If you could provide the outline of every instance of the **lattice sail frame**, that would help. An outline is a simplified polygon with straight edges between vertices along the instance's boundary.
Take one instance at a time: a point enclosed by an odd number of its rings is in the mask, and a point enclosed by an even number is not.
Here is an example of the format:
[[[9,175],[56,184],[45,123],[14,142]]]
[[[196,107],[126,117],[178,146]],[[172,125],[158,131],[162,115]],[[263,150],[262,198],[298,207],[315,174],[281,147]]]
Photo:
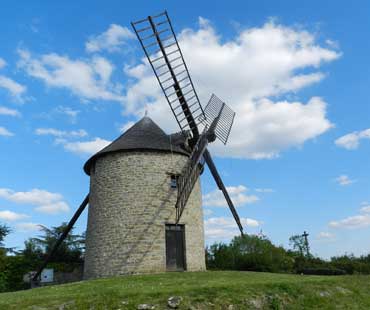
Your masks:
[[[204,110],[205,116],[200,116],[199,119],[205,126],[210,126],[215,118],[219,117],[217,124],[215,127],[215,134],[217,138],[225,144],[226,144],[232,127],[235,116],[235,112],[226,104],[220,99],[215,95],[213,93],[207,104]]]
[[[199,157],[203,155],[203,159],[207,164],[216,182],[218,187],[223,193],[241,233],[243,236],[243,227],[239,217],[208,150],[206,145],[201,145],[204,138],[199,132],[198,126],[201,122],[205,127],[205,131],[210,130],[212,125],[216,137],[226,144],[233,122],[235,114],[227,105],[213,94],[207,106],[207,116],[201,105],[197,94],[195,90],[167,12],[166,12],[131,23],[141,45],[154,72],[162,90],[179,125],[183,133],[187,136],[189,128],[192,133],[193,141],[196,141],[191,157],[186,168],[187,172],[182,179],[182,194],[178,196],[176,207],[177,211],[176,222],[178,222],[184,209],[190,189],[193,185],[199,175],[199,171],[197,165]]]
[[[201,117],[206,118],[197,94],[195,90],[175,34],[169,18],[166,11],[162,13],[154,16],[148,16],[147,18],[131,23],[150,64],[180,128],[184,132],[190,129],[195,139],[199,135],[198,126]]]
[[[191,154],[178,180],[178,195],[176,205],[176,223],[178,223],[180,219],[185,207],[188,200],[196,182],[199,177],[201,168],[199,166],[200,162],[201,164],[202,157],[208,145],[207,131],[206,129],[200,136],[196,144],[193,149]]]

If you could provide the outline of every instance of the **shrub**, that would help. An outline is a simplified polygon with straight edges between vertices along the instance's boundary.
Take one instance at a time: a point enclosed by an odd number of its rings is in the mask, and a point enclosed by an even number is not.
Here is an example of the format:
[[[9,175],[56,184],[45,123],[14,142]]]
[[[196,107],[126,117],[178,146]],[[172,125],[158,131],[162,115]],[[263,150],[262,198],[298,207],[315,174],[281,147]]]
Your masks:
[[[301,273],[307,275],[345,275],[347,271],[335,268],[306,268],[301,270],[297,273]]]
[[[207,251],[207,268],[212,269],[237,270],[276,272],[289,272],[293,269],[294,259],[288,255],[284,248],[274,246],[271,241],[264,237],[250,235],[246,235],[242,237],[238,236],[233,239],[229,245],[220,243],[212,245]]]

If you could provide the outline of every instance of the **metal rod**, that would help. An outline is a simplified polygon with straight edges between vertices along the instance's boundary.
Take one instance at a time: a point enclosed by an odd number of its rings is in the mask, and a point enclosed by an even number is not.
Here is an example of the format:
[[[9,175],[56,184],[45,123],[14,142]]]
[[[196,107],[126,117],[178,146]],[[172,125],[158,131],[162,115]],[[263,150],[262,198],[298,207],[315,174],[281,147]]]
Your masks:
[[[163,84],[173,79],[172,76],[170,77],[165,80],[161,81],[162,85]]]
[[[164,38],[161,39],[162,41],[163,42],[173,38],[173,36],[171,35],[169,36],[168,36]],[[160,33],[159,31],[158,34]],[[167,30],[169,30],[168,28]]]
[[[169,71],[170,70],[166,71],[158,75],[158,77],[165,75],[165,74],[171,72]],[[154,71],[154,68],[153,69]]]
[[[171,85],[165,88],[164,87],[164,91],[166,91],[172,87],[174,87],[174,84],[171,84]],[[169,78],[172,79],[172,78],[173,77]]]
[[[150,35],[149,35],[143,38],[141,38],[142,41],[146,40],[155,36],[156,34],[152,34]],[[166,29],[157,32],[157,34],[159,34],[164,33],[162,32],[170,31],[170,29],[168,28],[164,28]]]
[[[135,25],[141,23],[142,23],[148,20],[147,18],[133,22],[131,23]]]
[[[163,12],[156,15],[151,16],[150,18],[157,18],[161,16],[166,15],[166,11]]]
[[[172,68],[174,70],[181,66],[184,66],[184,63],[179,63],[181,64],[177,65],[176,66]]]
[[[143,47],[146,49],[149,47],[153,46],[158,44],[157,41],[154,42]]]
[[[153,60],[149,59],[151,63],[152,62],[153,63],[165,57],[161,56],[159,57],[158,57]]]
[[[168,48],[177,44],[175,41],[174,43],[172,43],[168,45],[163,47],[164,49]]]
[[[136,32],[140,33],[139,32],[145,31],[151,29],[151,27],[149,26],[147,27],[145,27],[141,29],[137,30],[135,28]]]
[[[175,50],[171,52],[167,53],[167,57],[177,52],[179,52],[178,48],[177,50]]]
[[[170,63],[172,63],[182,58],[181,57],[180,55],[179,57],[177,57],[173,59],[170,60]]]
[[[166,20],[163,21],[155,24],[157,26],[159,26],[163,24],[168,23],[168,21]]]
[[[189,78],[190,77],[186,76],[185,77],[178,81],[180,83]],[[185,70],[184,69],[184,71],[185,71]]]

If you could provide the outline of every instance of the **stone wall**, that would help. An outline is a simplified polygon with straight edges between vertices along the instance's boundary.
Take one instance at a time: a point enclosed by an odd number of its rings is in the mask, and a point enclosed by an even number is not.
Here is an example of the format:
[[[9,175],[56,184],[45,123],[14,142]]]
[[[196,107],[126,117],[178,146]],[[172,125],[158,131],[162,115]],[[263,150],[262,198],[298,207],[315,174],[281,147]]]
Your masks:
[[[162,272],[166,271],[165,230],[165,223],[175,223],[175,208],[177,189],[170,188],[170,174],[179,174],[188,159],[185,155],[156,152],[119,152],[109,154],[98,159],[92,168],[90,184],[90,202],[89,207],[84,274],[85,279],[135,273],[141,273]],[[179,224],[185,224],[186,270],[190,271],[205,270],[203,217],[201,205],[201,196],[200,181],[198,180],[189,199]]]

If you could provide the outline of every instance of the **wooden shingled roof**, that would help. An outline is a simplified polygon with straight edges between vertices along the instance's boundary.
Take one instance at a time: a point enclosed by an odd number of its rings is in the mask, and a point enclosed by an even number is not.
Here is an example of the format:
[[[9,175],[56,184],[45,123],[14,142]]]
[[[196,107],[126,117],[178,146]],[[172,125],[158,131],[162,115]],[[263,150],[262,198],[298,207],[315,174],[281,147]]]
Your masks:
[[[107,154],[115,152],[147,151],[157,151],[179,153],[189,156],[189,152],[186,147],[186,139],[182,133],[176,133],[171,135],[167,135],[151,118],[145,116],[110,144],[94,155],[85,163],[84,170],[86,174],[90,175],[90,170],[96,159]]]

